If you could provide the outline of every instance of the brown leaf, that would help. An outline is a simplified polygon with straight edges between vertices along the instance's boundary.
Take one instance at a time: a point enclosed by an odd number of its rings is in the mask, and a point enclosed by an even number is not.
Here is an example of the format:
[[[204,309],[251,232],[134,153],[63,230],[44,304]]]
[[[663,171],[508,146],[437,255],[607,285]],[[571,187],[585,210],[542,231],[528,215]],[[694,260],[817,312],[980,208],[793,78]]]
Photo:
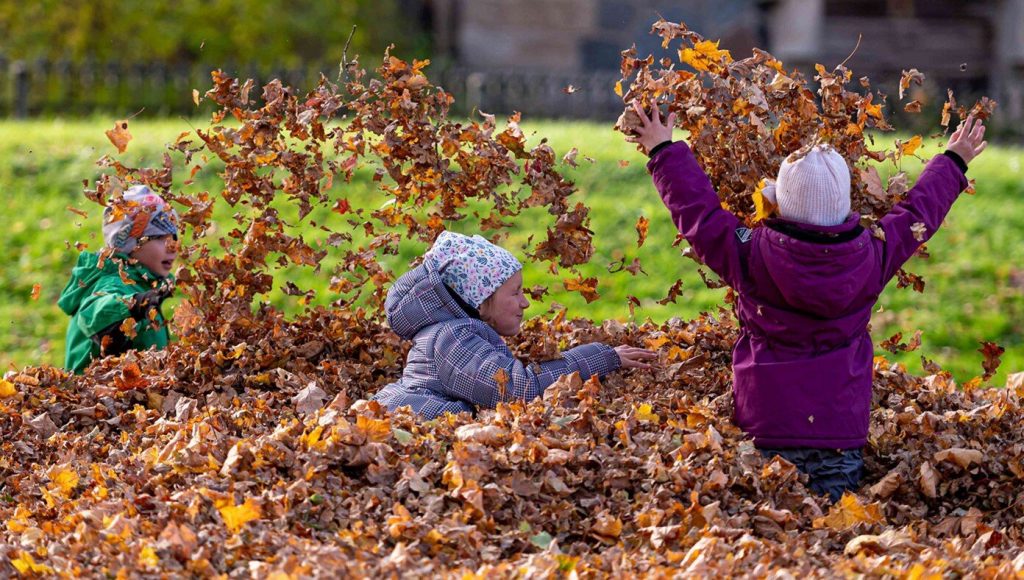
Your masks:
[[[105,132],[106,135],[110,141],[117,149],[119,153],[124,153],[127,147],[128,143],[132,140],[132,136],[128,129],[128,122],[124,120],[115,121],[114,128]]]

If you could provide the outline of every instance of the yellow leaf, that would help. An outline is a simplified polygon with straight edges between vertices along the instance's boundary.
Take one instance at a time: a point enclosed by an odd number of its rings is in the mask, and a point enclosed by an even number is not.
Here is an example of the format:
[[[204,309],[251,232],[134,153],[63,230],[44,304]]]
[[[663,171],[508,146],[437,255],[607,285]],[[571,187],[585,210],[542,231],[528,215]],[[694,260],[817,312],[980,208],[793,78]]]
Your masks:
[[[865,103],[865,113],[869,116],[874,117],[880,120],[882,119],[882,111],[881,113],[882,105],[880,104]]]
[[[4,379],[0,379],[0,398],[7,398],[15,396],[18,392],[13,383],[10,382]]]
[[[320,440],[320,437],[324,430],[324,426],[317,426],[316,428],[303,438],[303,439],[308,449],[315,449]]]
[[[848,492],[846,492],[838,503],[833,505],[827,516],[815,519],[812,524],[817,528],[826,527],[841,531],[863,522],[870,523],[884,523],[885,519],[877,502],[866,505],[861,504],[857,496]]]
[[[679,50],[679,57],[682,62],[700,71],[710,71],[712,67],[719,68],[723,62],[726,63],[733,61],[728,50],[718,50],[719,42],[704,40],[696,43],[693,49],[687,48]]]
[[[245,524],[261,517],[261,511],[259,505],[251,498],[247,498],[243,504],[233,506],[224,501],[218,508],[226,526],[231,533],[238,533]]]
[[[139,565],[143,567],[157,567],[159,564],[159,558],[154,550],[151,546],[147,545],[139,552],[138,561]]]
[[[23,575],[30,573],[53,574],[54,572],[52,568],[46,565],[36,563],[30,553],[23,551],[19,551],[19,557],[11,560],[11,564]]]
[[[636,418],[640,421],[645,421],[660,422],[660,416],[652,412],[652,406],[648,403],[642,403],[636,410]]]
[[[79,483],[79,476],[74,470],[59,466],[54,466],[48,473],[52,483],[51,488],[59,489],[65,497],[69,497],[71,493]]]
[[[767,182],[764,178],[758,184],[752,195],[755,208],[754,222],[758,222],[770,216],[772,209],[771,203],[764,199],[763,190]]]
[[[623,90],[621,81],[617,81],[619,82],[616,82],[614,90],[617,96],[621,97],[623,94]]]
[[[645,340],[646,345],[649,349],[654,350],[658,349],[666,344],[670,343],[670,337],[663,335],[656,338],[649,338]]]
[[[386,419],[382,420],[372,419],[362,415],[358,415],[356,423],[357,429],[365,433],[370,440],[378,442],[383,441],[391,437],[391,430],[390,421]]]
[[[922,136],[916,135],[906,142],[900,146],[900,150],[902,155],[911,155],[921,146],[922,142]]]

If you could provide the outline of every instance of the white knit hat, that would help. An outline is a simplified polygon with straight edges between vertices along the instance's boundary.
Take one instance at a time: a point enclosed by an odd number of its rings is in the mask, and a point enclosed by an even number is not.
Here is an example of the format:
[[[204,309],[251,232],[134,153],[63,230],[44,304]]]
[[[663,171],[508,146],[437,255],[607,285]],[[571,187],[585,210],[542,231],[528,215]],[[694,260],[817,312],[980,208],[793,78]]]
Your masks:
[[[851,212],[851,180],[848,166],[844,158],[828,145],[819,145],[812,148],[806,155],[793,159],[796,155],[786,159],[781,165],[775,187],[766,186],[762,192],[766,199],[778,206],[779,215],[783,218],[797,222],[820,226],[832,226],[842,224]]]

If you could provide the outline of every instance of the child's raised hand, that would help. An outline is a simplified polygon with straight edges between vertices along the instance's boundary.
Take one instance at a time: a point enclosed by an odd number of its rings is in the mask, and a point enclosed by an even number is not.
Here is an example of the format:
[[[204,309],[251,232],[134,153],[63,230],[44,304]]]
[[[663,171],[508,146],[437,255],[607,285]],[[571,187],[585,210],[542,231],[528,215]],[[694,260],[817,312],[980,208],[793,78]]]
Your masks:
[[[675,113],[670,113],[663,124],[658,106],[652,107],[652,115],[648,116],[640,102],[633,100],[633,107],[642,124],[634,129],[636,135],[626,137],[627,141],[639,144],[647,155],[656,146],[663,142],[671,140],[675,117]]]
[[[986,148],[988,142],[983,140],[985,131],[985,126],[971,114],[966,120],[962,122],[951,136],[947,145],[947,150],[955,153],[963,159],[964,163],[968,164]]]
[[[621,364],[621,368],[638,368],[645,369],[650,368],[650,364],[643,361],[654,359],[657,357],[657,353],[646,349],[625,345],[620,345],[614,349],[620,360]]]

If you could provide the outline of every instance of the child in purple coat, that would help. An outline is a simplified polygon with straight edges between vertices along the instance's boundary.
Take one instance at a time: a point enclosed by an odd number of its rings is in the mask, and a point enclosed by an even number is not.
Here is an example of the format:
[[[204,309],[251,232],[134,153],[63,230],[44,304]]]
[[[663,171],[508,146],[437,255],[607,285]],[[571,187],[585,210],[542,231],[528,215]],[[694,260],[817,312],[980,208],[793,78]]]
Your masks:
[[[850,174],[845,159],[828,146],[814,147],[802,157],[794,155],[783,162],[774,188],[766,187],[766,196],[778,205],[779,218],[766,220],[765,226],[750,230],[722,207],[709,179],[684,141],[671,142],[674,114],[663,123],[656,106],[649,118],[638,103],[633,103],[643,125],[629,139],[649,154],[648,170],[674,222],[700,259],[735,290],[740,333],[733,351],[735,420],[767,458],[779,454],[809,475],[811,489],[837,500],[845,491],[857,488],[863,468],[861,448],[866,444],[871,403],[873,344],[868,329],[871,312],[882,290],[899,269],[937,229],[967,183],[967,164],[985,149],[984,125],[970,116],[952,135],[945,152],[931,160],[907,195],[878,224],[884,236],[876,236],[859,225],[859,215],[850,212]]]

